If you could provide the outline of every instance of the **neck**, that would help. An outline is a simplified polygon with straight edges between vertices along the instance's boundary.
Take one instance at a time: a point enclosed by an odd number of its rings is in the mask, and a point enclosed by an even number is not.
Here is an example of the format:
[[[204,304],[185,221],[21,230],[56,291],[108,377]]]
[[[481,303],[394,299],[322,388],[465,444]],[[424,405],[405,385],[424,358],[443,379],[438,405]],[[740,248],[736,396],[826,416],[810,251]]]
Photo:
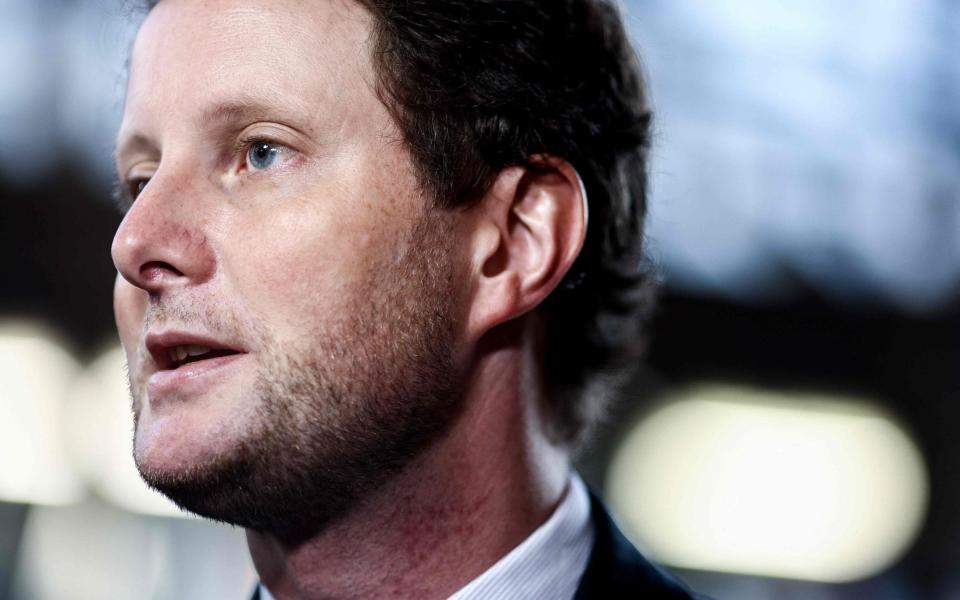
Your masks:
[[[549,517],[564,492],[569,470],[567,452],[546,439],[540,400],[541,389],[528,366],[530,348],[510,347],[495,349],[481,359],[468,386],[464,410],[450,431],[393,479],[340,520],[303,544],[289,548],[271,535],[247,531],[248,546],[262,582],[278,600],[363,597],[446,598],[486,570],[516,546]]]

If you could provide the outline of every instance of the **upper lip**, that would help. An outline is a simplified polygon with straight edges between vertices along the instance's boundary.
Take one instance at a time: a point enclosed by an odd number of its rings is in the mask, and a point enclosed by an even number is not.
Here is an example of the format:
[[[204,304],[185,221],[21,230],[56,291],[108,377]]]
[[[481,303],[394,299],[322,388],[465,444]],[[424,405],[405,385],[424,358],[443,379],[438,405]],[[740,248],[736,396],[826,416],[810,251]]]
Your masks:
[[[213,350],[227,350],[239,353],[246,351],[234,342],[222,340],[206,334],[174,330],[165,331],[148,333],[145,339],[146,348],[152,357],[159,370],[166,370],[174,367],[174,362],[170,356],[170,350],[178,346],[192,345],[208,347]]]

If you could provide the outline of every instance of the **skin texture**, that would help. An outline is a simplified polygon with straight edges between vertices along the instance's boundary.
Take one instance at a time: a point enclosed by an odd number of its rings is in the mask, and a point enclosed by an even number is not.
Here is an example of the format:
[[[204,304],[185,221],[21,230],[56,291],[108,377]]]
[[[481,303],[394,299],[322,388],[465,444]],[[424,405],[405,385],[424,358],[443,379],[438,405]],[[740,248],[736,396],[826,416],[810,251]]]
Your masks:
[[[568,471],[566,450],[547,441],[537,345],[541,326],[532,310],[556,287],[582,246],[586,219],[580,185],[570,164],[554,157],[536,157],[542,169],[506,168],[475,208],[447,212],[433,208],[417,185],[406,150],[376,93],[369,53],[370,16],[347,0],[296,1],[163,0],[146,19],[134,48],[125,114],[118,139],[118,174],[134,190],[147,180],[124,218],[111,249],[119,274],[114,292],[117,323],[128,359],[135,424],[134,455],[144,478],[192,511],[247,527],[250,549],[261,578],[277,598],[446,597],[495,562],[545,520],[563,493]],[[159,392],[147,382],[159,366],[146,347],[148,335],[173,331],[202,335],[243,352],[222,368]],[[264,170],[249,161],[248,147],[259,140],[273,144],[274,161]]]

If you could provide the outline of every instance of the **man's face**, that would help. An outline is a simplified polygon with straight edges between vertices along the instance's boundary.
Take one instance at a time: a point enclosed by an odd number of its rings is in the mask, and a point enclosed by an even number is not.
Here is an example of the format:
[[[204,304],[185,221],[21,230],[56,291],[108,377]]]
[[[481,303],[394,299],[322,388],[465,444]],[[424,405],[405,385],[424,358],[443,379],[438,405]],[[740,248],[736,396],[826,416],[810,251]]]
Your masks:
[[[420,194],[407,153],[388,114],[376,96],[369,49],[370,17],[350,1],[163,0],[144,22],[133,51],[126,107],[117,148],[120,180],[139,193],[118,230],[112,250],[120,274],[115,289],[115,314],[128,361],[135,422],[135,459],[145,479],[191,510],[245,526],[274,531],[296,529],[305,519],[329,520],[400,467],[449,426],[457,409],[455,262],[449,240],[456,238],[454,216],[433,211]]]

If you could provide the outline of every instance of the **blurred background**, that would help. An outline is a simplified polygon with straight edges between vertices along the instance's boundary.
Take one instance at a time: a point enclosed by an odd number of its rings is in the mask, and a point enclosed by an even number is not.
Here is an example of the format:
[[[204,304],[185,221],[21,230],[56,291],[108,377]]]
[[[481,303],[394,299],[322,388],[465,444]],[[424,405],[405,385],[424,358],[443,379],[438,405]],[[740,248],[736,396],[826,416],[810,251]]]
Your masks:
[[[949,0],[749,1],[637,0],[625,2],[628,20],[649,77],[657,119],[649,229],[650,253],[663,271],[664,293],[653,322],[649,357],[579,465],[586,478],[607,496],[627,533],[652,556],[671,566],[696,589],[721,599],[960,599],[960,317],[960,4]],[[11,258],[0,281],[0,599],[246,598],[255,580],[241,532],[184,516],[144,488],[133,471],[123,362],[113,330],[109,244],[121,216],[112,208],[112,143],[121,109],[124,63],[136,23],[119,0],[0,0],[0,251]]]

